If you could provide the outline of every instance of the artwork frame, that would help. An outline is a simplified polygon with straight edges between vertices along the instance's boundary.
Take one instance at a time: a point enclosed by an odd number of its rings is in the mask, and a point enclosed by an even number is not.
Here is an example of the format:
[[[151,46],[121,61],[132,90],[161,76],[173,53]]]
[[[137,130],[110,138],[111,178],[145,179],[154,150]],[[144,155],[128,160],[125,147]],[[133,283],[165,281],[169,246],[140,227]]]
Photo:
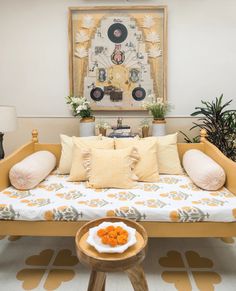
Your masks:
[[[85,96],[91,103],[93,111],[143,111],[141,99],[133,99],[134,93],[132,90],[139,88],[145,92],[145,96],[152,94],[166,101],[167,99],[167,19],[168,17],[167,6],[127,6],[123,7],[117,6],[74,7],[69,7],[69,71],[70,95],[79,96]],[[92,16],[96,19],[101,17],[99,24],[106,18],[111,19],[120,14],[121,23],[124,17],[128,17],[132,20],[135,19],[135,25],[130,21],[128,29],[138,29],[141,31],[140,35],[136,32],[137,38],[141,35],[142,40],[137,40],[145,48],[140,52],[135,52],[139,60],[140,68],[135,64],[130,68],[128,62],[127,51],[121,49],[120,40],[124,48],[124,38],[127,45],[132,48],[133,42],[127,38],[125,29],[121,25],[113,28],[111,24],[109,35],[114,35],[110,42],[114,42],[114,50],[111,54],[110,67],[104,65],[93,63],[94,69],[92,66],[92,57],[96,54],[108,55],[109,47],[100,45],[96,45],[96,36],[94,37],[94,28],[88,28],[91,23]],[[99,100],[100,103],[90,100],[90,95],[89,90],[99,87],[105,92],[104,96],[113,90],[111,98],[106,97],[108,101]],[[102,70],[106,71],[107,82],[103,80],[100,83],[96,81],[98,75]],[[142,27],[141,20],[145,18],[146,26],[150,26],[152,19],[158,19],[157,26],[153,23],[152,28]],[[113,79],[114,74],[122,76],[125,81],[121,84],[117,84]],[[130,80],[130,72],[134,72],[139,71],[139,77]],[[144,76],[149,72],[152,81],[156,88],[148,83],[149,78]],[[158,36],[156,30],[160,31],[160,41],[154,38]],[[95,34],[101,33],[96,25],[96,30]],[[92,31],[90,36],[83,32]],[[153,16],[148,19],[145,15]],[[143,57],[145,65],[141,62]],[[123,89],[126,84],[128,89]],[[80,28],[83,21],[82,29],[77,29]],[[156,49],[151,52],[152,47]],[[125,57],[121,54],[125,52]],[[121,71],[116,71],[118,67]],[[102,37],[107,36],[103,33]],[[101,23],[101,32],[103,27]],[[154,33],[151,36],[150,32]],[[144,77],[141,77],[143,72]],[[96,72],[89,72],[92,70]],[[86,23],[83,19],[86,19]]]

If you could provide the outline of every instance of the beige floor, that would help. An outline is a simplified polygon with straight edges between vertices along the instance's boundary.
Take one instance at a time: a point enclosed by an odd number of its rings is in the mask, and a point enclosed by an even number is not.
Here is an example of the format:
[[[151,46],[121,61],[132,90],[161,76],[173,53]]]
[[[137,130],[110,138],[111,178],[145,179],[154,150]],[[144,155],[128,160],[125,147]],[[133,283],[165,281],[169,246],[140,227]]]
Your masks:
[[[194,290],[209,291],[213,290],[228,291],[236,291],[236,243],[233,238],[226,241],[219,239],[151,239],[149,242],[149,250],[144,265],[150,291],[167,291],[172,290],[187,291]],[[86,291],[89,277],[89,270],[85,267],[78,263],[75,253],[73,238],[55,238],[23,237],[19,238],[13,237],[0,237],[0,291],[41,290],[47,290]],[[121,273],[108,274],[106,291],[126,291],[133,290],[130,283],[125,275]]]

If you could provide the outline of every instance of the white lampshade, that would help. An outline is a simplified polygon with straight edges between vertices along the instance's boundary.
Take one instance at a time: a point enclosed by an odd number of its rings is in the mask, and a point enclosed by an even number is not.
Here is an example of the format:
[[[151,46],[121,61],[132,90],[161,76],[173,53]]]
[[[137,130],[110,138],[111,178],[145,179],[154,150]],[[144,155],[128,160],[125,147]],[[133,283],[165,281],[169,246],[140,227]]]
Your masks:
[[[15,107],[11,106],[0,106],[0,132],[5,133],[5,132],[14,131],[16,128],[16,111]]]

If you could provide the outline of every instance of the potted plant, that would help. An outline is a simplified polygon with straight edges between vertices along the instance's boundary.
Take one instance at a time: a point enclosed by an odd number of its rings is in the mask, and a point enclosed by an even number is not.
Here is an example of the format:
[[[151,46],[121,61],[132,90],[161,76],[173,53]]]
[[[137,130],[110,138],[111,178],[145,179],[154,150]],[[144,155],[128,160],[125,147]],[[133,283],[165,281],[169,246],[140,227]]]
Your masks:
[[[148,97],[149,101],[143,103],[143,107],[153,116],[152,135],[155,136],[162,136],[166,134],[166,122],[165,118],[166,114],[170,111],[170,104],[166,102],[162,99],[160,98],[156,98],[155,95],[149,95]]]
[[[103,135],[101,136],[106,136],[106,133],[107,129],[111,128],[110,124],[106,122],[103,120],[99,120],[97,124],[96,123],[96,127],[99,131],[99,134]]]
[[[72,110],[73,116],[80,117],[80,136],[91,136],[95,135],[95,118],[92,114],[92,111],[90,106],[90,102],[84,97],[71,96],[67,96],[66,99],[66,103],[70,106]]]
[[[142,121],[141,119],[140,125],[142,133],[142,137],[144,138],[149,136],[149,126],[150,128],[149,124],[149,120],[147,119],[143,119]]]

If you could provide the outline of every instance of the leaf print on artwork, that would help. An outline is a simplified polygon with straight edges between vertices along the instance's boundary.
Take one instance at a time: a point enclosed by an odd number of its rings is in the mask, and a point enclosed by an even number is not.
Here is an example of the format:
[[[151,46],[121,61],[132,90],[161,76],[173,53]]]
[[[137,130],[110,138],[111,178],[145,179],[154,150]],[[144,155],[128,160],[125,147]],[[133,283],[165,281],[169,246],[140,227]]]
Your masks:
[[[44,214],[45,221],[46,220],[65,221],[76,221],[83,217],[83,213],[82,212],[78,212],[73,206],[61,206],[57,208],[55,208],[51,211],[46,211]]]
[[[0,204],[0,221],[1,219],[4,220],[15,220],[18,216],[19,218],[19,214],[16,212],[14,210],[12,206],[13,205]]]
[[[210,216],[208,213],[205,213],[200,209],[196,207],[192,207],[186,206],[170,212],[170,217],[171,221],[176,222],[198,222],[203,221]]]

